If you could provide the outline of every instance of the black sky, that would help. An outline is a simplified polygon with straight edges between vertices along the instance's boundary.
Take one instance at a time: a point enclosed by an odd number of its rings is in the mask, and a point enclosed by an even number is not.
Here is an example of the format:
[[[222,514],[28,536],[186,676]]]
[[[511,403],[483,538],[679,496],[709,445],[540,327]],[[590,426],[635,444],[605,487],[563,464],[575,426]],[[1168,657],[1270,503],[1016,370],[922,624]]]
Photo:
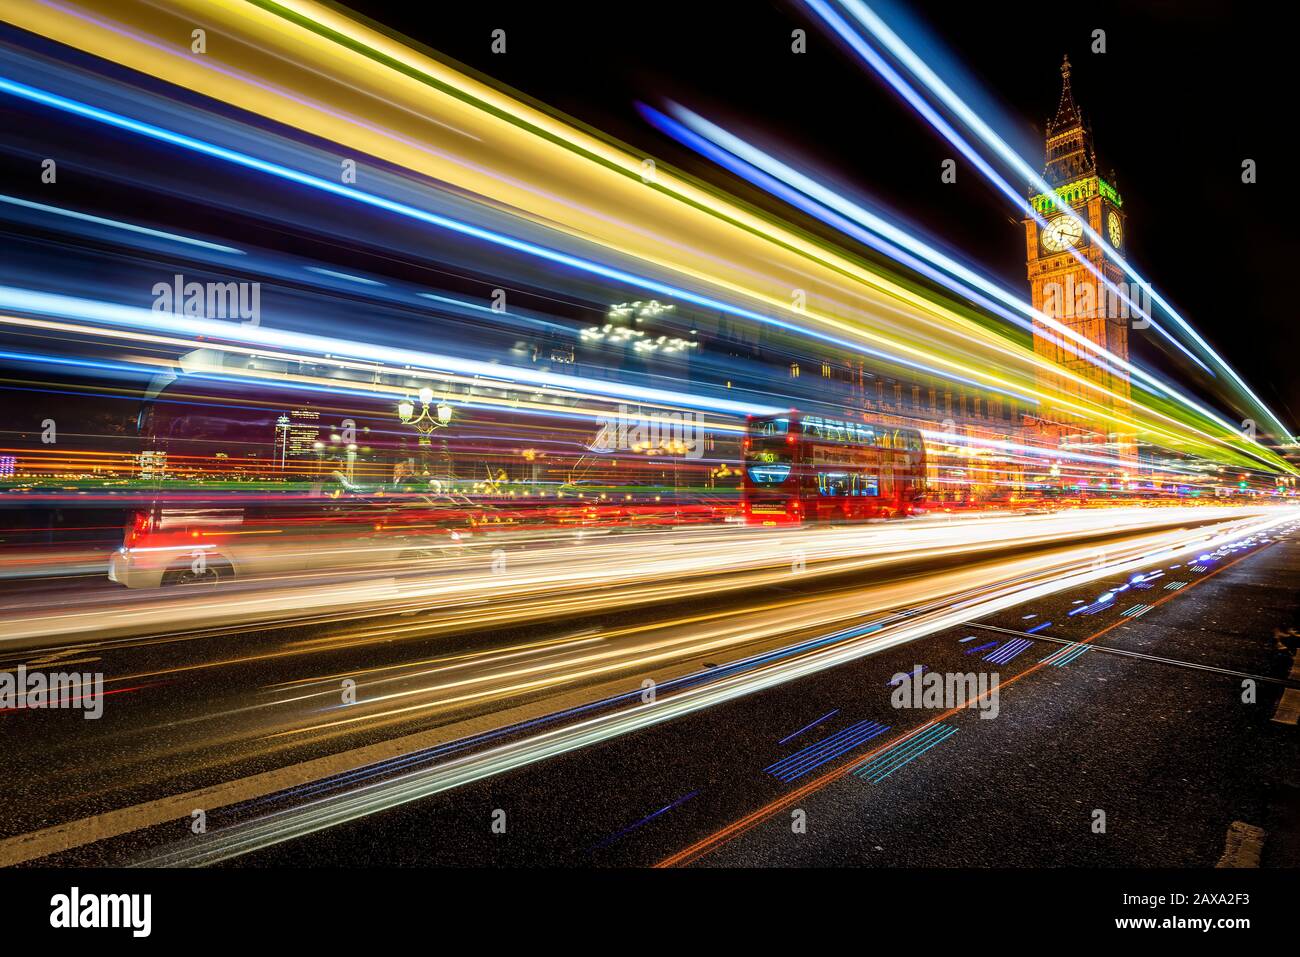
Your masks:
[[[1061,56],[1071,55],[1077,99],[1094,128],[1100,164],[1116,171],[1129,215],[1129,254],[1132,261],[1294,427],[1300,410],[1300,379],[1292,371],[1298,337],[1291,290],[1299,247],[1288,212],[1295,81],[1292,21],[1266,7],[1190,0],[1136,4],[963,3],[949,1],[911,3],[906,11],[926,26],[1011,122],[1036,164],[1040,160],[1042,122],[1056,107]],[[828,37],[800,5],[779,0],[698,0],[647,5],[604,3],[483,3],[456,5],[353,3],[358,10],[499,81],[709,180],[727,182],[726,177],[647,127],[634,105],[674,100],[794,156],[810,159],[837,182],[924,228],[1018,290],[1025,288],[1023,231],[1006,203],[971,170],[954,187],[941,185],[937,171],[953,150]],[[790,53],[790,30],[801,26],[808,30],[809,50],[802,57]],[[1244,186],[1240,173],[1245,157],[1258,161],[1259,183]],[[489,34],[498,27],[507,30],[507,54],[492,54]],[[1106,53],[1090,53],[1093,29],[1106,30]]]

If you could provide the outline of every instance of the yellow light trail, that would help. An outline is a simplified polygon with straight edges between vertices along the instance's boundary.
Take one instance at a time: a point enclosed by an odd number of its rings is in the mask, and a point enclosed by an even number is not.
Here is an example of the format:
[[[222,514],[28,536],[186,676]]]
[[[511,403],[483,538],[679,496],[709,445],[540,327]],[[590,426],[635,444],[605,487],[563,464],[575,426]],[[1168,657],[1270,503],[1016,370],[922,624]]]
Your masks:
[[[1032,397],[1167,445],[1182,442],[1202,455],[1239,462],[1242,451],[1272,468],[1293,468],[1259,444],[1196,416],[1181,420],[1056,367],[1026,348],[821,244],[723,199],[670,171],[658,168],[651,182],[642,182],[642,157],[501,93],[328,8],[305,2],[271,4],[178,2],[170,5],[86,3],[103,20],[122,24],[119,33],[37,3],[3,13],[21,26],[451,184],[547,226],[682,275],[872,348],[935,365],[997,389]],[[160,61],[158,48],[144,39],[185,36],[194,22],[222,35],[203,58],[190,56],[181,49]],[[1035,368],[1072,381],[1096,400],[1042,392],[1034,382]],[[824,308],[792,309],[791,292],[804,289],[810,302],[832,305],[853,318],[840,317]],[[217,62],[237,66],[237,76],[216,73]],[[1106,400],[1136,413],[1131,417],[1109,407]]]

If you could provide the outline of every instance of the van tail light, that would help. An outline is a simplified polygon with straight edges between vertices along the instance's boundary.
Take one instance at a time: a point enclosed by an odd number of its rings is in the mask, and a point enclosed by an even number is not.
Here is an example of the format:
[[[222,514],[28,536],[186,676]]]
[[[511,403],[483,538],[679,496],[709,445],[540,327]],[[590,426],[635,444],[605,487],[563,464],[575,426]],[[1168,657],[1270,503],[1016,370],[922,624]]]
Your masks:
[[[124,543],[125,547],[130,548],[136,545],[150,533],[154,530],[153,511],[136,511],[133,516],[131,523],[127,528]]]

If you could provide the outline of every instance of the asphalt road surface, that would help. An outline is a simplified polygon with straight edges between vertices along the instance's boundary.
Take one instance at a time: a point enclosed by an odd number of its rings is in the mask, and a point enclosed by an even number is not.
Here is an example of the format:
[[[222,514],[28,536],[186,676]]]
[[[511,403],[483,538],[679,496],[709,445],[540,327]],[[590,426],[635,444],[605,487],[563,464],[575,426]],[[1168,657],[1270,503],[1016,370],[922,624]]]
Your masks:
[[[1261,532],[1205,528],[1118,529],[1070,543],[1010,541],[973,561],[935,555],[778,580],[672,603],[621,605],[459,634],[410,611],[374,619],[64,644],[23,653],[28,667],[98,667],[114,678],[103,721],[84,721],[77,713],[11,712],[1,716],[18,747],[0,855],[45,863],[192,863],[627,864],[1213,864],[1234,819],[1275,829],[1270,855],[1288,854],[1284,821],[1294,803],[1295,731],[1269,722],[1290,664],[1274,648],[1273,630],[1296,625],[1300,546],[1286,524]],[[897,674],[982,676],[991,691],[972,708],[895,707]],[[1203,553],[1124,566],[1127,553],[1216,536]],[[322,686],[335,698],[340,675],[358,675],[359,707],[322,706]]]

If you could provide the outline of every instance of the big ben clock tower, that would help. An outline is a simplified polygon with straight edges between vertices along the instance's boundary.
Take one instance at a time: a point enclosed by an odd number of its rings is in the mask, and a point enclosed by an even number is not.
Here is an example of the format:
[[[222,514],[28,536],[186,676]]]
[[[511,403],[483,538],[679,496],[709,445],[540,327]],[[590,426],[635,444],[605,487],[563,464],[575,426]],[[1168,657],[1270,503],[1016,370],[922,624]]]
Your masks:
[[[1100,177],[1090,131],[1073,99],[1069,58],[1061,66],[1062,90],[1057,112],[1047,125],[1044,178],[1054,191],[1032,196],[1029,201],[1046,223],[1041,227],[1035,219],[1025,219],[1027,263],[1032,307],[1122,359],[1128,360],[1128,312],[1107,289],[1107,283],[1125,290],[1123,274],[1099,245],[1091,241],[1082,224],[1086,222],[1101,240],[1122,253],[1127,239],[1127,225],[1122,199],[1113,184]],[[1034,352],[1079,377],[1106,387],[1120,399],[1102,399],[1095,391],[1048,372],[1038,372],[1038,385],[1044,393],[1075,399],[1084,394],[1114,412],[1126,415],[1129,383],[1125,374],[1100,368],[1078,353],[1083,350],[1035,319]],[[1115,434],[1116,424],[1101,417],[1091,421],[1047,399],[1038,410],[1048,429],[1064,440],[1106,441],[1126,453],[1132,438]]]

